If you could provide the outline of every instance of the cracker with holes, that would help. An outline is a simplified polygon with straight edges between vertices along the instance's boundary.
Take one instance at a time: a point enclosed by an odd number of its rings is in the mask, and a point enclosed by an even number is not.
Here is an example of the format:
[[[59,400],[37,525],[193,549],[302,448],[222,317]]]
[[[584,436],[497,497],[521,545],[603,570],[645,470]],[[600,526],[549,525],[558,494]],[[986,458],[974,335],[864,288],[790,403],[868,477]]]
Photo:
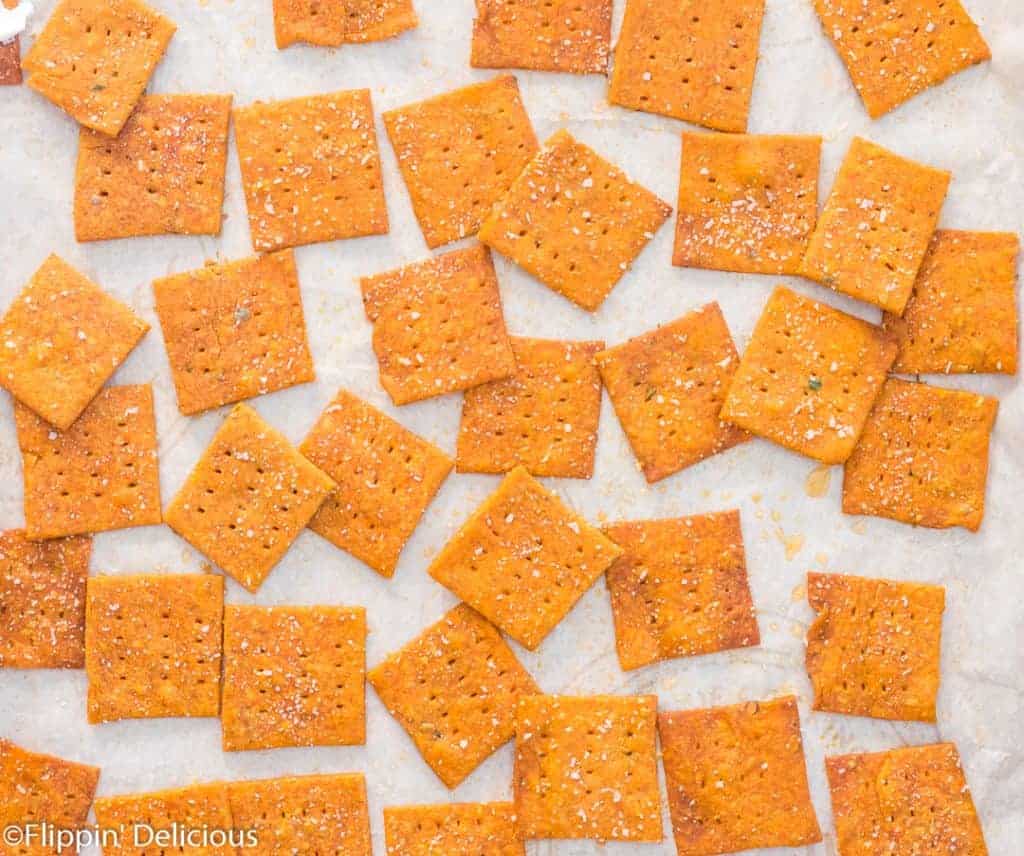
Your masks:
[[[541,692],[494,626],[463,602],[369,672],[368,678],[389,712],[408,733],[422,756],[446,786],[454,789],[487,758],[513,737],[515,704],[521,696]]]
[[[482,856],[525,856],[524,842],[518,835],[514,805],[510,803],[447,803],[449,804],[393,806],[384,808],[384,827],[387,856],[447,856],[454,853],[478,854]]]
[[[324,47],[336,47],[349,43],[364,43],[390,39],[417,26],[418,20],[411,0],[318,0],[273,0],[274,29],[277,48],[282,49],[299,42]]]
[[[1018,361],[1017,264],[1020,246],[1019,238],[1013,233],[940,230],[934,234],[902,316],[884,313],[882,326],[895,337],[899,348],[893,371],[910,374],[1002,373],[1016,374]]]
[[[360,280],[365,311],[373,326],[372,343],[378,360],[381,384],[397,406],[473,387],[486,382],[509,377],[515,370],[515,362],[505,324],[497,278],[488,248],[478,245],[458,250]]]
[[[876,326],[780,286],[772,292],[729,387],[721,412],[721,418],[784,447],[829,465],[843,462],[851,455],[896,354],[895,343]]]
[[[701,856],[759,848],[806,846],[823,840],[809,793],[796,697],[787,696],[767,701],[752,701],[730,706],[659,713],[658,724],[673,832],[679,853]]]
[[[257,252],[264,252],[313,243],[388,233],[389,227],[373,113],[369,90],[354,90],[257,104],[233,110],[236,140],[253,247]]]
[[[81,125],[109,136],[117,136],[140,99],[176,28],[173,22],[139,0],[61,0],[23,60],[23,67],[30,75],[27,85],[70,114]]]
[[[88,721],[94,723],[126,719],[165,717],[217,717],[219,710],[222,647],[223,579],[215,575],[136,575],[132,576],[95,576],[88,579],[85,628]]]
[[[153,281],[156,313],[159,317],[180,411],[190,415],[316,379],[308,345],[299,281],[293,253],[287,250],[232,262],[210,263],[199,269]]]
[[[0,42],[0,86],[14,86],[22,83],[21,57],[20,50],[20,37],[16,37],[10,42]]]
[[[910,524],[934,528],[961,526],[976,532],[983,519],[990,438],[998,407],[997,399],[965,391],[951,390],[892,378],[886,382],[866,424],[861,439],[845,466],[843,486],[843,512],[883,517]]]
[[[630,180],[622,171],[573,137],[563,129],[550,138],[487,217],[478,234],[481,241],[511,259],[550,288],[587,310],[596,310],[671,213],[671,207],[645,188]]]
[[[324,411],[299,448],[300,453],[336,481],[337,487],[328,497],[309,523],[309,528],[341,549],[350,553],[388,579],[393,575],[404,546],[452,468],[452,461],[445,453],[365,401],[342,389]]]
[[[523,105],[515,76],[503,75],[486,82],[478,83],[382,114],[417,219],[428,246],[434,248],[476,234],[492,207],[506,192],[539,148],[530,120]]]
[[[517,467],[507,475],[498,488],[482,503],[433,561],[427,572],[516,641],[533,651],[623,551],[531,477],[525,468]]]
[[[740,359],[718,303],[711,303],[670,323],[597,354],[596,361],[617,416],[648,483],[653,483],[750,439],[746,432],[718,418],[724,397]]]
[[[669,116],[720,131],[741,133],[746,130],[765,4],[764,0],[707,0],[701,3],[680,3],[675,0],[627,0],[625,14],[616,50],[608,94],[610,103],[636,110]]]
[[[841,166],[825,207],[819,218],[800,267],[800,274],[831,288],[899,315],[903,313],[938,220],[950,180],[950,173],[909,160],[860,137],[855,137]]]
[[[166,524],[249,591],[256,591],[335,486],[335,482],[296,451],[283,435],[269,425],[248,405],[235,405],[166,511]]]
[[[65,430],[71,426],[148,330],[150,326],[134,314],[130,308],[101,290],[96,284],[55,255],[50,254],[0,319],[0,384],[19,401],[58,429]]]
[[[148,385],[105,387],[68,430],[60,433],[21,404],[15,405],[15,419],[22,462],[26,535],[32,541],[161,523],[157,442],[152,388]]]

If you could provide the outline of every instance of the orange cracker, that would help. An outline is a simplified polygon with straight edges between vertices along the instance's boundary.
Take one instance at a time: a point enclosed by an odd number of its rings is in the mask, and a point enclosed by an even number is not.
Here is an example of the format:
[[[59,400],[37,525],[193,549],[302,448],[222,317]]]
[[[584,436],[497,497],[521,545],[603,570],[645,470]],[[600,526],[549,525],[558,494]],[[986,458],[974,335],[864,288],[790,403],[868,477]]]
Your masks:
[[[298,453],[286,438],[246,405],[235,405],[180,490],[166,510],[166,524],[250,591],[256,591],[335,486],[331,479]]]
[[[884,385],[859,442],[844,470],[843,505],[844,513],[872,515],[933,528],[961,526],[976,532],[983,518],[989,442],[998,406],[998,400],[970,392],[944,389],[890,378]]]
[[[15,405],[15,418],[22,461],[26,534],[32,540],[46,539],[161,523],[157,442],[152,387],[148,385],[104,387],[69,430],[58,432],[20,404]]]
[[[601,403],[601,380],[593,358],[605,345],[600,341],[560,341],[512,337],[511,341],[517,372],[510,378],[481,385],[465,392],[457,445],[456,463],[459,472],[505,473],[520,464],[535,476],[590,478],[593,472]]]
[[[130,308],[102,291],[97,285],[55,255],[49,255],[0,320],[0,383],[22,403],[51,424],[62,430],[68,429],[149,329],[149,325],[134,314]]]
[[[919,854],[955,853],[959,856],[987,856],[988,851],[955,745],[950,742],[892,749],[884,752],[827,757],[826,764],[836,831],[836,845],[839,856],[875,856],[880,853]]]
[[[224,263],[210,263],[199,269],[154,281],[155,308],[159,318],[181,412],[190,415],[316,379],[308,345],[298,276],[292,251],[286,251]]]
[[[450,803],[438,805],[413,805],[384,808],[384,826],[387,856],[450,856],[454,854],[471,854],[475,856],[525,856],[524,844],[517,831],[514,806],[510,803]]]
[[[326,47],[337,47],[347,43],[364,43],[389,39],[417,26],[418,20],[411,0],[273,0],[274,28],[277,47],[282,49],[299,42]]]
[[[409,734],[424,759],[448,788],[455,788],[487,758],[514,735],[514,707],[520,696],[541,692],[495,628],[466,604],[461,604],[369,672],[368,679],[387,708]]]
[[[670,116],[720,131],[742,132],[746,129],[758,51],[765,0],[706,0],[700,3],[681,3],[676,0],[627,0],[625,14],[616,50],[608,94],[609,102],[636,110]]]
[[[262,252],[312,243],[387,233],[388,221],[370,92],[363,89],[264,103],[234,109],[235,132],[253,247]]]
[[[824,285],[898,315],[903,312],[936,226],[950,180],[950,173],[906,159],[860,137],[855,137],[841,167],[800,266],[801,274]]]
[[[506,196],[497,203],[479,231],[480,240],[517,263],[543,283],[585,309],[595,311],[671,213],[671,207],[648,190],[629,180],[621,170],[575,139],[564,129],[553,135],[515,181]]]
[[[902,317],[885,312],[882,325],[896,337],[899,349],[892,371],[910,374],[992,372],[1016,374],[1018,361],[1017,261],[1020,244],[1017,234],[940,230],[935,233]]]
[[[365,310],[373,326],[373,347],[378,360],[381,383],[395,404],[399,405],[460,390],[510,376],[515,370],[515,361],[506,330],[496,275],[488,248],[476,245],[360,280]]]
[[[417,220],[429,248],[434,248],[476,234],[494,204],[503,196],[537,151],[538,143],[522,102],[515,76],[501,75],[491,80],[466,87],[382,114]]]
[[[16,37],[10,42],[0,42],[0,86],[18,85],[22,83],[22,77],[20,47],[20,37]]]
[[[706,856],[749,849],[808,845],[822,840],[808,786],[796,697],[787,696],[767,701],[752,701],[730,706],[659,713],[658,725],[673,831],[678,852],[690,856]]]
[[[670,323],[600,353],[595,359],[619,420],[647,481],[652,483],[748,440],[749,434],[719,419],[723,398],[740,360],[718,303],[711,303]]]
[[[84,664],[84,640],[86,580],[92,544],[89,537],[76,537],[38,542],[27,541],[23,530],[9,530],[0,534],[0,668],[81,668]]]
[[[366,616],[362,607],[298,606],[269,607],[228,605],[225,610],[224,641],[225,660],[222,721],[224,751],[320,745],[355,745],[365,743],[365,709],[364,704]]]
[[[731,511],[680,518],[617,523],[604,527],[603,532],[625,551],[607,571],[606,577],[612,605],[619,662],[625,671],[663,660],[758,645],[760,637],[748,582],[739,511]]]
[[[111,136],[119,133],[142,95],[176,28],[173,22],[138,0],[61,0],[24,59],[23,68],[30,73],[28,85],[68,113],[83,126]]]
[[[404,545],[412,535],[425,511],[451,470],[452,461],[446,454],[376,408],[342,388],[324,411],[299,448],[301,454],[334,479],[338,485],[308,524],[312,530],[340,548],[354,555],[387,579],[393,575]]]
[[[485,500],[432,562],[427,572],[523,646],[533,650],[565,616],[583,594],[623,551],[532,478],[524,468],[518,466],[505,477],[498,489]]]
[[[794,451],[827,464],[843,463],[851,454],[895,356],[896,345],[876,326],[779,286],[772,292],[729,388],[721,412],[721,418]]]

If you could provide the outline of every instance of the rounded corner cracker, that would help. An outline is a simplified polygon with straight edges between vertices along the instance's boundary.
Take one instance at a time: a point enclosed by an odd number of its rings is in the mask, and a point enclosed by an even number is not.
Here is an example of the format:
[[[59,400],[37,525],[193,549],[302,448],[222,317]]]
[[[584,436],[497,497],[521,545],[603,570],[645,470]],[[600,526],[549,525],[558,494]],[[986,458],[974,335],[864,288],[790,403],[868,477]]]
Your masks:
[[[383,811],[386,851],[387,856],[447,856],[454,853],[479,854],[483,856],[525,856],[525,844],[518,832],[514,804],[505,802],[486,803],[453,803],[426,805],[386,806]]]
[[[418,26],[418,18],[411,0],[318,0],[273,0],[273,20],[276,45],[280,50],[299,43],[323,47],[339,47],[345,44],[366,43],[390,39]]]

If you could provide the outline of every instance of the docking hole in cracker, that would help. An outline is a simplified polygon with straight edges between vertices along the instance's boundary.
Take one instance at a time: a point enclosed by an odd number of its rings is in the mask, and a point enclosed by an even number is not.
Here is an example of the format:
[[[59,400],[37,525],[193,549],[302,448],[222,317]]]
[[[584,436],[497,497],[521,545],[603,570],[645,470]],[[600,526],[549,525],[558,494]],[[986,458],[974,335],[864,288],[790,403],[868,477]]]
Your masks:
[[[525,856],[525,846],[517,831],[514,804],[496,803],[453,803],[430,805],[389,806],[384,808],[384,825],[387,856],[448,856],[461,853],[476,856]]]
[[[412,0],[273,0],[274,29],[277,48],[282,49],[296,43],[303,43],[324,47],[337,47],[349,43],[363,43],[387,40],[416,27],[418,22]]]

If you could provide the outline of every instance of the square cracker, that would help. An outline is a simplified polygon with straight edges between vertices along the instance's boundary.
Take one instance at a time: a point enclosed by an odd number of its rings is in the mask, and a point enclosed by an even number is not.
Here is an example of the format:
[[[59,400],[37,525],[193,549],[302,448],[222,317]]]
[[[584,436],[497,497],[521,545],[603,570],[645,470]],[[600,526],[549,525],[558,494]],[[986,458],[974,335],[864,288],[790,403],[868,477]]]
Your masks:
[[[0,86],[18,85],[22,83],[21,57],[20,50],[20,37],[15,37],[11,42],[0,42]]]
[[[370,91],[361,89],[253,105],[233,110],[237,148],[253,246],[260,252],[313,243],[387,233],[389,227]]]
[[[328,497],[309,523],[309,528],[341,549],[350,553],[388,579],[393,575],[403,548],[453,466],[451,459],[439,449],[365,401],[342,389],[324,411],[299,448],[300,453],[335,480],[338,486]]]
[[[1017,263],[1020,243],[1017,234],[939,230],[934,234],[902,316],[884,313],[882,326],[896,338],[899,349],[892,371],[906,374],[992,372],[1016,374],[1018,359]]]
[[[525,468],[517,467],[506,476],[496,491],[485,500],[431,563],[428,573],[522,645],[533,651],[583,594],[623,551],[529,475]]]
[[[767,701],[751,701],[731,706],[659,713],[658,724],[673,832],[679,853],[701,856],[759,848],[805,846],[822,840],[808,786],[796,697],[787,696]]]
[[[0,383],[22,403],[51,424],[62,430],[68,429],[149,329],[149,325],[135,315],[129,307],[105,293],[93,282],[55,255],[50,254],[0,320],[0,340],[6,344],[0,351]]]
[[[978,28],[958,0],[813,0],[825,33],[830,37],[871,117],[876,119],[926,89],[971,66],[990,59],[990,51]]]
[[[814,708],[818,710],[888,719],[935,722],[935,704],[939,683],[941,626],[945,600],[944,587],[833,574],[808,573],[808,602],[817,615],[807,634],[806,668],[815,692]]]
[[[513,785],[518,827],[523,838],[595,839],[640,842],[662,841],[662,824],[655,744],[657,696],[597,696],[581,697],[534,695],[521,698],[516,708],[516,734]]]
[[[812,235],[800,267],[800,274],[836,290],[896,314],[902,314],[935,229],[950,181],[950,173],[906,159],[860,137],[855,137],[846,156]]]
[[[468,388],[513,374],[515,363],[504,320],[498,282],[488,248],[478,245],[458,250],[360,280],[366,315],[373,325],[373,347],[379,363],[380,381],[394,403],[400,405]]]
[[[621,425],[647,481],[652,483],[748,440],[749,434],[718,418],[725,393],[739,363],[738,353],[718,304],[713,302],[672,322],[598,354],[595,359]]]
[[[364,704],[366,615],[362,607],[298,606],[269,607],[228,605],[225,610],[224,635],[224,684],[221,713],[224,751],[232,751],[318,745],[355,745],[365,743],[365,708]]]
[[[23,530],[9,530],[0,534],[0,668],[81,668],[84,664],[85,595],[92,540],[87,537],[75,537],[38,542],[27,541]]]
[[[792,450],[827,464],[842,463],[851,455],[894,358],[897,346],[878,327],[780,286],[773,291],[758,322],[728,390],[720,418]]]
[[[23,68],[30,73],[28,85],[68,113],[83,126],[111,136],[119,133],[142,95],[176,28],[173,22],[138,0],[61,0],[23,60]]]
[[[843,512],[884,517],[911,524],[935,528],[962,526],[976,532],[983,519],[989,442],[998,406],[997,399],[965,391],[951,390],[891,378],[884,385],[858,444],[844,469]]]
[[[593,358],[605,345],[600,341],[562,341],[512,337],[511,341],[517,371],[509,378],[480,385],[465,392],[457,444],[456,466],[459,472],[504,473],[521,464],[534,476],[590,478],[593,472],[601,404],[601,380]]]
[[[627,0],[625,14],[616,51],[608,93],[610,103],[637,110],[665,115],[726,132],[745,132],[756,66],[765,0],[705,0],[699,3],[681,3],[676,0]]]
[[[465,87],[382,114],[419,226],[430,249],[476,234],[494,204],[503,196],[539,148],[530,120],[522,103],[515,76],[501,75],[491,80]]]
[[[616,523],[603,527],[603,532],[625,551],[605,574],[613,611],[618,659],[625,671],[663,660],[759,645],[760,636],[748,581],[739,511],[732,511],[680,518]]]
[[[166,511],[165,520],[170,527],[249,591],[256,591],[335,486],[334,481],[298,453],[288,440],[246,405],[239,404],[232,410]]]
[[[210,263],[198,269],[153,281],[156,313],[159,317],[180,411],[186,416],[316,379],[308,344],[299,282],[293,252],[289,250],[225,263]]]
[[[361,43],[386,40],[417,26],[418,20],[411,0],[318,0],[273,0],[274,28],[277,48],[282,49],[299,42],[326,47],[337,47],[347,43]]]
[[[587,310],[595,311],[670,214],[672,208],[644,187],[629,180],[619,169],[563,130],[552,136],[514,182],[507,194],[496,204],[479,231],[479,240],[511,259],[555,291]]]
[[[143,97],[116,139],[85,128],[80,131],[74,195],[75,238],[81,242],[164,234],[219,234],[221,229],[231,96],[209,95],[148,95]]]
[[[413,805],[384,808],[384,826],[387,856],[447,856],[458,853],[472,854],[476,856],[525,856],[524,843],[517,833],[514,804],[508,803],[450,803],[435,805]]]
[[[448,788],[455,788],[487,758],[514,735],[514,707],[519,697],[540,692],[534,681],[493,626],[463,602],[369,672],[368,679],[387,708],[409,734],[424,759]]]
[[[814,136],[770,136],[706,133],[683,133],[673,265],[748,273],[796,275],[817,217],[817,192],[821,138]]]
[[[159,472],[152,387],[148,385],[104,387],[69,430],[58,432],[26,408],[16,403],[15,418],[22,459],[26,537],[38,540],[161,523]]]

